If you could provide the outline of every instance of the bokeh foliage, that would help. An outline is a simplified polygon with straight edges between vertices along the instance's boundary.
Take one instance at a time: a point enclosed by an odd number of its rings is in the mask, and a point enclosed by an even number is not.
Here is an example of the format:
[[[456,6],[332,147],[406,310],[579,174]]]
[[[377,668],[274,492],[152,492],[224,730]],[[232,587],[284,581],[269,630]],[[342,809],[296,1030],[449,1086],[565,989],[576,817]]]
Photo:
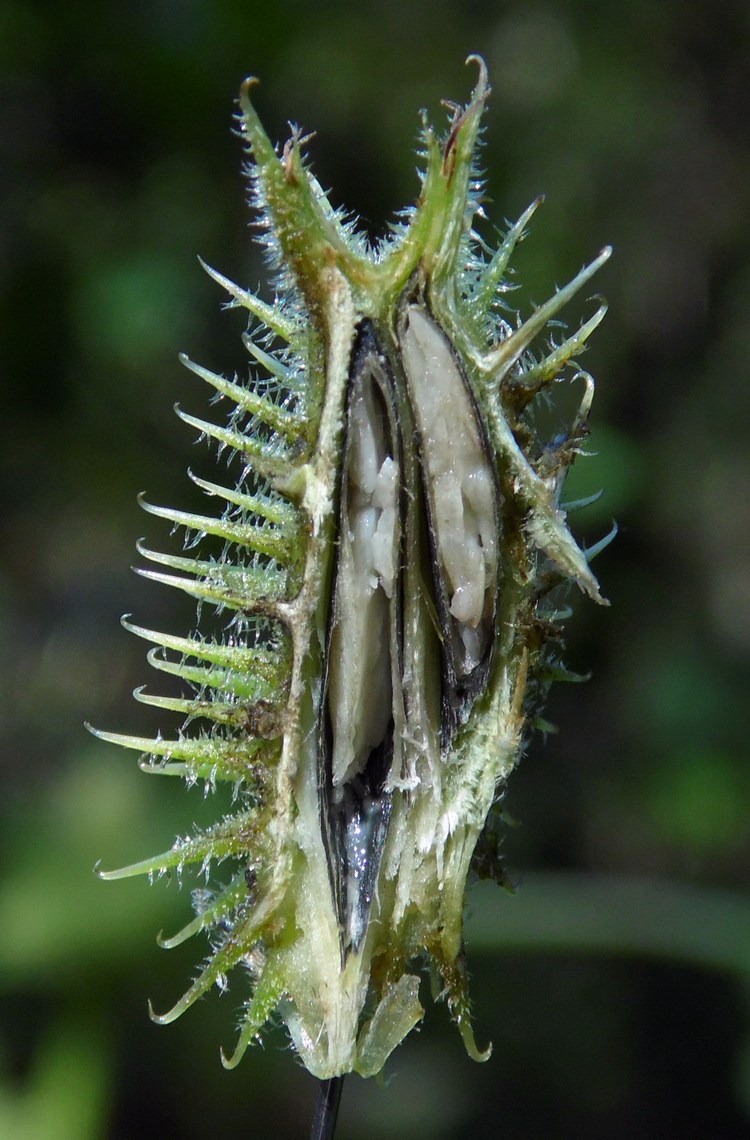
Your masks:
[[[476,1030],[496,1043],[493,1061],[479,1069],[465,1059],[439,1008],[395,1059],[396,1083],[384,1089],[353,1079],[345,1092],[340,1138],[517,1136],[681,1138],[746,1136],[750,1117],[748,877],[750,854],[747,694],[750,677],[750,322],[750,99],[750,10],[745,3],[491,3],[237,3],[232,0],[54,5],[0,1],[0,371],[4,384],[0,646],[3,662],[0,929],[0,1134],[19,1140],[221,1135],[304,1136],[314,1089],[283,1047],[254,1051],[233,1075],[218,1066],[217,1044],[231,1042],[234,994],[205,1002],[171,1030],[147,1021],[146,994],[161,1008],[183,988],[193,956],[158,951],[152,933],[178,923],[189,902],[176,885],[100,884],[90,871],[99,856],[111,866],[149,853],[216,807],[140,774],[130,760],[83,736],[81,720],[144,733],[157,725],[127,694],[147,677],[142,646],[116,625],[120,611],[180,632],[192,623],[190,607],[128,574],[137,535],[162,542],[163,530],[135,507],[136,491],[186,507],[194,505],[184,468],[210,469],[212,460],[169,412],[175,400],[202,414],[202,386],[175,363],[179,348],[218,370],[243,368],[239,317],[219,313],[220,295],[196,264],[196,253],[251,288],[265,279],[243,202],[240,143],[231,133],[232,100],[245,73],[262,77],[257,103],[273,136],[285,138],[288,118],[319,132],[309,149],[320,177],[373,231],[416,193],[413,152],[418,108],[465,97],[474,76],[461,65],[470,50],[486,56],[494,90],[486,125],[489,219],[515,218],[540,191],[548,196],[519,255],[519,306],[539,301],[610,240],[616,255],[600,279],[611,310],[584,361],[599,379],[589,460],[573,468],[571,498],[605,486],[606,496],[580,516],[579,530],[593,543],[616,517],[622,531],[597,568],[613,608],[605,612],[578,600],[568,639],[570,664],[594,674],[589,684],[555,692],[549,712],[561,735],[537,740],[508,788],[507,865],[522,884],[515,899],[482,886],[474,897]]]

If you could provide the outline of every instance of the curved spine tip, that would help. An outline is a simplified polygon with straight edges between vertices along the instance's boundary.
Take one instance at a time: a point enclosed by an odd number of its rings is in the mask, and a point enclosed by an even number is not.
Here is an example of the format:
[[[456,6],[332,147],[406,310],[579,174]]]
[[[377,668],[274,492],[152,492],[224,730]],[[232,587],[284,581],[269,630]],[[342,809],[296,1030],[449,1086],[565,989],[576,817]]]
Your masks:
[[[230,1071],[237,1067],[248,1047],[243,1043],[241,1041],[228,1058],[222,1046],[219,1051],[221,1064],[225,1070]]]
[[[95,875],[102,881],[112,881],[118,877],[119,877],[118,871],[106,871],[101,868],[101,861],[97,861],[94,868]]]
[[[582,509],[599,501],[602,497],[604,493],[604,489],[600,489],[592,494],[579,499],[560,503],[560,508],[567,513]]]
[[[611,529],[605,536],[590,547],[582,550],[587,563],[591,563],[598,555],[610,545],[619,532],[619,527],[616,521],[613,519]]]
[[[146,497],[146,492],[139,492],[136,497],[136,500],[139,507],[148,513],[153,514],[160,509],[153,504],[150,503]]]
[[[168,1010],[162,1014],[155,1013],[151,999],[148,1000],[148,1009],[150,1019],[156,1024],[162,1026],[167,1025],[177,1020],[195,1001],[202,993],[192,988]]]
[[[260,79],[255,76],[247,76],[242,82],[240,88],[240,107],[244,110],[244,104],[251,104],[249,93],[253,88],[260,86]]]
[[[168,950],[172,949],[181,944],[181,940],[176,940],[178,936],[167,937],[165,938],[161,930],[156,937],[156,942],[160,949]]]
[[[160,930],[156,938],[156,942],[160,949],[169,950],[173,949],[180,945],[201,929],[202,925],[199,916],[174,935],[167,937],[164,936],[164,932]]]
[[[478,101],[488,97],[490,90],[488,79],[488,70],[484,58],[477,53],[471,53],[466,58],[465,65],[476,63],[478,67],[479,73],[478,79],[472,96],[472,100]]]
[[[148,1002],[148,1014],[151,1021],[159,1025],[165,1025],[175,1018],[170,1018],[170,1015],[173,1011],[174,1007],[165,1014],[164,1015],[160,1015],[155,1012],[151,999],[149,997]]]
[[[458,1028],[467,1053],[472,1060],[479,1063],[484,1063],[488,1061],[492,1054],[493,1046],[491,1041],[484,1050],[480,1050],[477,1045],[473,1030],[467,1018],[459,1019]]]

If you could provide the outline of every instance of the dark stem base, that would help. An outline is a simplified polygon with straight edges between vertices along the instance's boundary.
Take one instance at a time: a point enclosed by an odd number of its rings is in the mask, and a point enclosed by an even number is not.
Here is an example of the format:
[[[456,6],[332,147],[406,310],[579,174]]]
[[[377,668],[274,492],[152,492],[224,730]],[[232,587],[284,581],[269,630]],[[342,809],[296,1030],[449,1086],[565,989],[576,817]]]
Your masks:
[[[344,1079],[343,1075],[321,1081],[319,1087],[318,1098],[310,1136],[310,1140],[333,1140],[342,1092]]]

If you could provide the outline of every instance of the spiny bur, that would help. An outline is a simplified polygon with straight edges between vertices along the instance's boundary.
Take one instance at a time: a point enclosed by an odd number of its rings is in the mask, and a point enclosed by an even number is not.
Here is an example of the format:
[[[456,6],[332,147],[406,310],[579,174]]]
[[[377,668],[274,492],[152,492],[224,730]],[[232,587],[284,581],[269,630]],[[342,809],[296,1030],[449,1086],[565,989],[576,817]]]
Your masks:
[[[474,230],[483,191],[475,168],[479,123],[489,92],[484,62],[472,56],[480,74],[468,106],[455,109],[444,136],[424,122],[420,198],[375,248],[329,203],[305,161],[299,131],[277,152],[250,101],[255,80],[242,86],[240,122],[249,151],[253,206],[261,218],[277,294],[273,305],[208,269],[233,304],[248,311],[248,378],[229,380],[183,357],[183,363],[232,409],[224,424],[177,412],[187,425],[236,458],[237,485],[193,480],[222,510],[201,514],[144,504],[144,509],[202,539],[179,556],[140,547],[146,577],[185,592],[226,617],[223,634],[175,635],[124,624],[151,645],[150,664],[184,683],[183,697],[136,692],[137,699],[183,719],[183,728],[153,739],[96,730],[98,737],[144,754],[144,771],[235,787],[232,813],[153,858],[103,875],[107,879],[188,869],[213,876],[211,890],[196,891],[197,916],[163,946],[208,931],[211,956],[187,992],[156,1022],[171,1022],[239,965],[247,995],[236,1047],[224,1063],[233,1067],[272,1016],[283,1018],[299,1057],[316,1077],[380,1073],[391,1052],[422,1018],[421,969],[428,963],[472,1057],[484,1060],[471,1030],[461,932],[468,874],[500,875],[496,810],[551,681],[568,677],[560,659],[559,585],[570,581],[597,603],[603,601],[585,553],[572,536],[560,492],[585,437],[594,384],[576,362],[606,312],[603,302],[571,335],[561,335],[558,314],[610,257],[607,248],[523,321],[507,305],[509,262],[538,204],[534,201],[491,252]],[[544,439],[536,407],[562,383],[580,391],[578,411],[564,436]]]

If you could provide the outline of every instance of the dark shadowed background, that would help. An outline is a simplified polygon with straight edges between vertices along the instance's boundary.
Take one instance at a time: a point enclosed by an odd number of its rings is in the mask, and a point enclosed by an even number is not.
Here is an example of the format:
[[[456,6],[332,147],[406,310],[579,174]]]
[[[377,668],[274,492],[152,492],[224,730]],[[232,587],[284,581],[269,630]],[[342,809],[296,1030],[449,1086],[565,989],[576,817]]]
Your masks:
[[[737,1140],[750,1134],[750,771],[747,736],[750,665],[750,245],[750,7],[743,0],[513,3],[170,1],[48,4],[0,1],[0,374],[2,378],[0,645],[3,666],[0,927],[0,1135],[15,1140],[305,1137],[316,1087],[290,1054],[281,1031],[230,1074],[219,1066],[218,1045],[231,1046],[243,977],[165,1030],[147,1020],[146,996],[165,1009],[183,990],[201,948],[159,951],[154,932],[176,929],[189,906],[187,890],[140,880],[104,885],[91,872],[163,849],[213,809],[194,791],[140,774],[133,756],[87,738],[81,722],[145,733],[158,725],[128,694],[148,677],[142,645],[118,626],[119,614],[178,633],[194,621],[190,607],[129,573],[137,536],[162,546],[166,528],[137,509],[136,492],[178,507],[192,501],[184,469],[211,461],[170,411],[175,400],[203,415],[206,392],[175,360],[179,349],[217,370],[244,369],[240,316],[220,313],[221,294],[200,269],[196,255],[253,289],[266,280],[244,204],[241,143],[232,133],[233,100],[244,74],[262,77],[256,103],[273,138],[284,139],[290,119],[319,132],[307,148],[321,181],[374,234],[417,193],[413,150],[421,106],[441,124],[440,98],[465,100],[476,74],[462,65],[471,50],[486,56],[493,88],[485,129],[489,220],[500,228],[542,191],[547,197],[517,258],[518,304],[526,312],[611,241],[616,255],[597,280],[611,308],[584,361],[598,379],[590,459],[574,468],[572,498],[604,486],[607,494],[579,517],[577,534],[592,544],[617,520],[621,534],[596,564],[611,610],[578,598],[568,637],[568,662],[594,679],[555,691],[548,711],[561,733],[536,741],[510,783],[506,807],[519,822],[504,845],[516,897],[484,883],[472,892],[468,935],[478,1041],[494,1041],[493,1059],[481,1068],[468,1061],[441,1005],[393,1057],[384,1087],[352,1078],[344,1091],[339,1140],[468,1140],[479,1137],[569,1140]],[[582,299],[567,312],[571,326],[593,310]]]

